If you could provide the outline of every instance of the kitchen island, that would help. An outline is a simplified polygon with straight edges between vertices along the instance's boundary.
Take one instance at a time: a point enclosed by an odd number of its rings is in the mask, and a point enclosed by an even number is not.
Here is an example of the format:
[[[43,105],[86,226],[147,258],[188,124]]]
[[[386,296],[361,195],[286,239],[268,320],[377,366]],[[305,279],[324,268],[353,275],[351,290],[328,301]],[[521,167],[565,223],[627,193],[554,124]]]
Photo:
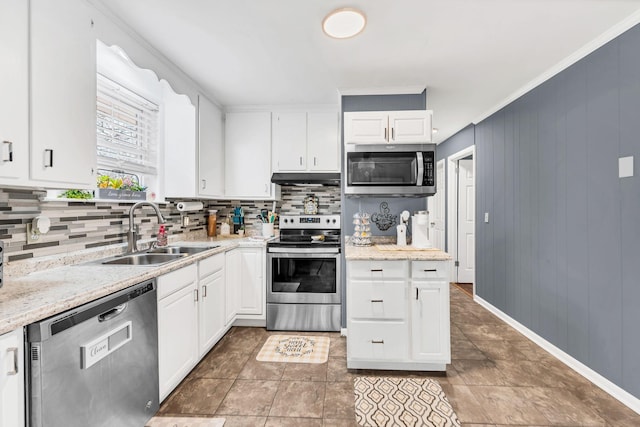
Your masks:
[[[387,241],[377,241],[373,246],[357,247],[349,244],[345,245],[347,306],[347,367],[351,369],[380,369],[444,371],[451,358],[450,343],[449,287],[451,264],[451,256],[445,252],[437,249],[417,249],[409,247],[398,247]]]

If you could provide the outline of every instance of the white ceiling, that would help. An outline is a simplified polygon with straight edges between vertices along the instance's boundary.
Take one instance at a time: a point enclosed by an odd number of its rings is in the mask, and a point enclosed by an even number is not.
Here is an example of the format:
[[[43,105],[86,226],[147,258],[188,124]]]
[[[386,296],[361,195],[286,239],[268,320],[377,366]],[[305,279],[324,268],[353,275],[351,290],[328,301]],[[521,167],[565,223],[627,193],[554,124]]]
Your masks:
[[[221,105],[339,104],[338,89],[369,89],[412,86],[427,86],[427,108],[434,110],[434,127],[440,128],[436,140],[442,141],[495,107],[613,27],[625,20],[637,22],[640,0],[351,0],[347,2],[335,0],[107,0],[104,4],[193,79]],[[367,17],[367,26],[362,34],[352,39],[338,40],[325,36],[321,29],[321,21],[333,9],[347,6],[360,8]]]

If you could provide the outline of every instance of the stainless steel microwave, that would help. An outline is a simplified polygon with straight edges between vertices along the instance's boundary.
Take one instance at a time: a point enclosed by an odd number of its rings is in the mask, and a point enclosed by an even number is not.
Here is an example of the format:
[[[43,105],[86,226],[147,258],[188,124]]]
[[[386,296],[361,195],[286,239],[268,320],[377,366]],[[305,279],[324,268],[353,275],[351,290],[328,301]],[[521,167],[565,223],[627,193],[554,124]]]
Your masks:
[[[436,193],[436,177],[435,173],[436,151],[436,144],[345,144],[345,194],[350,195],[412,196],[430,196]]]

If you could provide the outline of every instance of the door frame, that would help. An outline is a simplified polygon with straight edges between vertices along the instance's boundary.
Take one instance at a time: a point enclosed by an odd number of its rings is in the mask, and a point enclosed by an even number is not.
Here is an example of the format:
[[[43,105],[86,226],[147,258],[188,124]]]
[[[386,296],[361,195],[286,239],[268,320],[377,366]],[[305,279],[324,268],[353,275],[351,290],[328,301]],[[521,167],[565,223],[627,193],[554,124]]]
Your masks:
[[[471,145],[447,157],[447,169],[446,173],[447,179],[447,220],[446,224],[447,242],[447,252],[454,257],[454,261],[457,260],[458,246],[458,224],[457,220],[458,208],[458,184],[456,167],[458,160],[462,159],[472,154],[473,168],[474,204],[474,211],[476,206],[476,177],[477,175],[475,145]],[[455,279],[457,282],[457,268],[454,272]],[[475,277],[474,279],[473,293],[475,297]]]

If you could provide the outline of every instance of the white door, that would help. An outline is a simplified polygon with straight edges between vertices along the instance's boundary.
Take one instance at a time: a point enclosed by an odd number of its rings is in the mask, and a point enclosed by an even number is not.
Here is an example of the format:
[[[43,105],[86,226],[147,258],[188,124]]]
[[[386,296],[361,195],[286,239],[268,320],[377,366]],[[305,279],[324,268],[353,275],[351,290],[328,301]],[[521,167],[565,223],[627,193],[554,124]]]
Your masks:
[[[23,341],[22,328],[20,328],[0,336],[0,426],[24,426],[24,364],[23,351],[24,345]]]
[[[237,312],[239,314],[262,315],[264,311],[264,297],[265,290],[262,271],[264,267],[262,263],[262,254],[264,250],[260,248],[240,248],[240,272],[241,276],[239,290],[239,304]]]
[[[430,226],[430,241],[434,248],[445,249],[445,192],[446,186],[444,169],[445,171],[445,161],[444,159],[437,162],[436,179],[436,194],[429,198],[429,206],[431,219]]]
[[[417,360],[438,363],[450,363],[449,298],[449,283],[443,282],[413,281],[413,287],[411,292],[412,300],[411,310],[412,340],[412,357]]]
[[[475,228],[474,224],[475,210],[475,200],[473,160],[459,160],[458,179],[458,259],[459,265],[457,269],[457,282],[464,283],[474,283],[475,277]]]
[[[225,327],[225,288],[225,270],[220,270],[215,273],[201,279],[199,284],[200,288],[199,323],[199,356],[202,357],[209,351],[218,340]]]
[[[344,115],[344,143],[388,143],[388,116],[387,112],[351,112]]]

